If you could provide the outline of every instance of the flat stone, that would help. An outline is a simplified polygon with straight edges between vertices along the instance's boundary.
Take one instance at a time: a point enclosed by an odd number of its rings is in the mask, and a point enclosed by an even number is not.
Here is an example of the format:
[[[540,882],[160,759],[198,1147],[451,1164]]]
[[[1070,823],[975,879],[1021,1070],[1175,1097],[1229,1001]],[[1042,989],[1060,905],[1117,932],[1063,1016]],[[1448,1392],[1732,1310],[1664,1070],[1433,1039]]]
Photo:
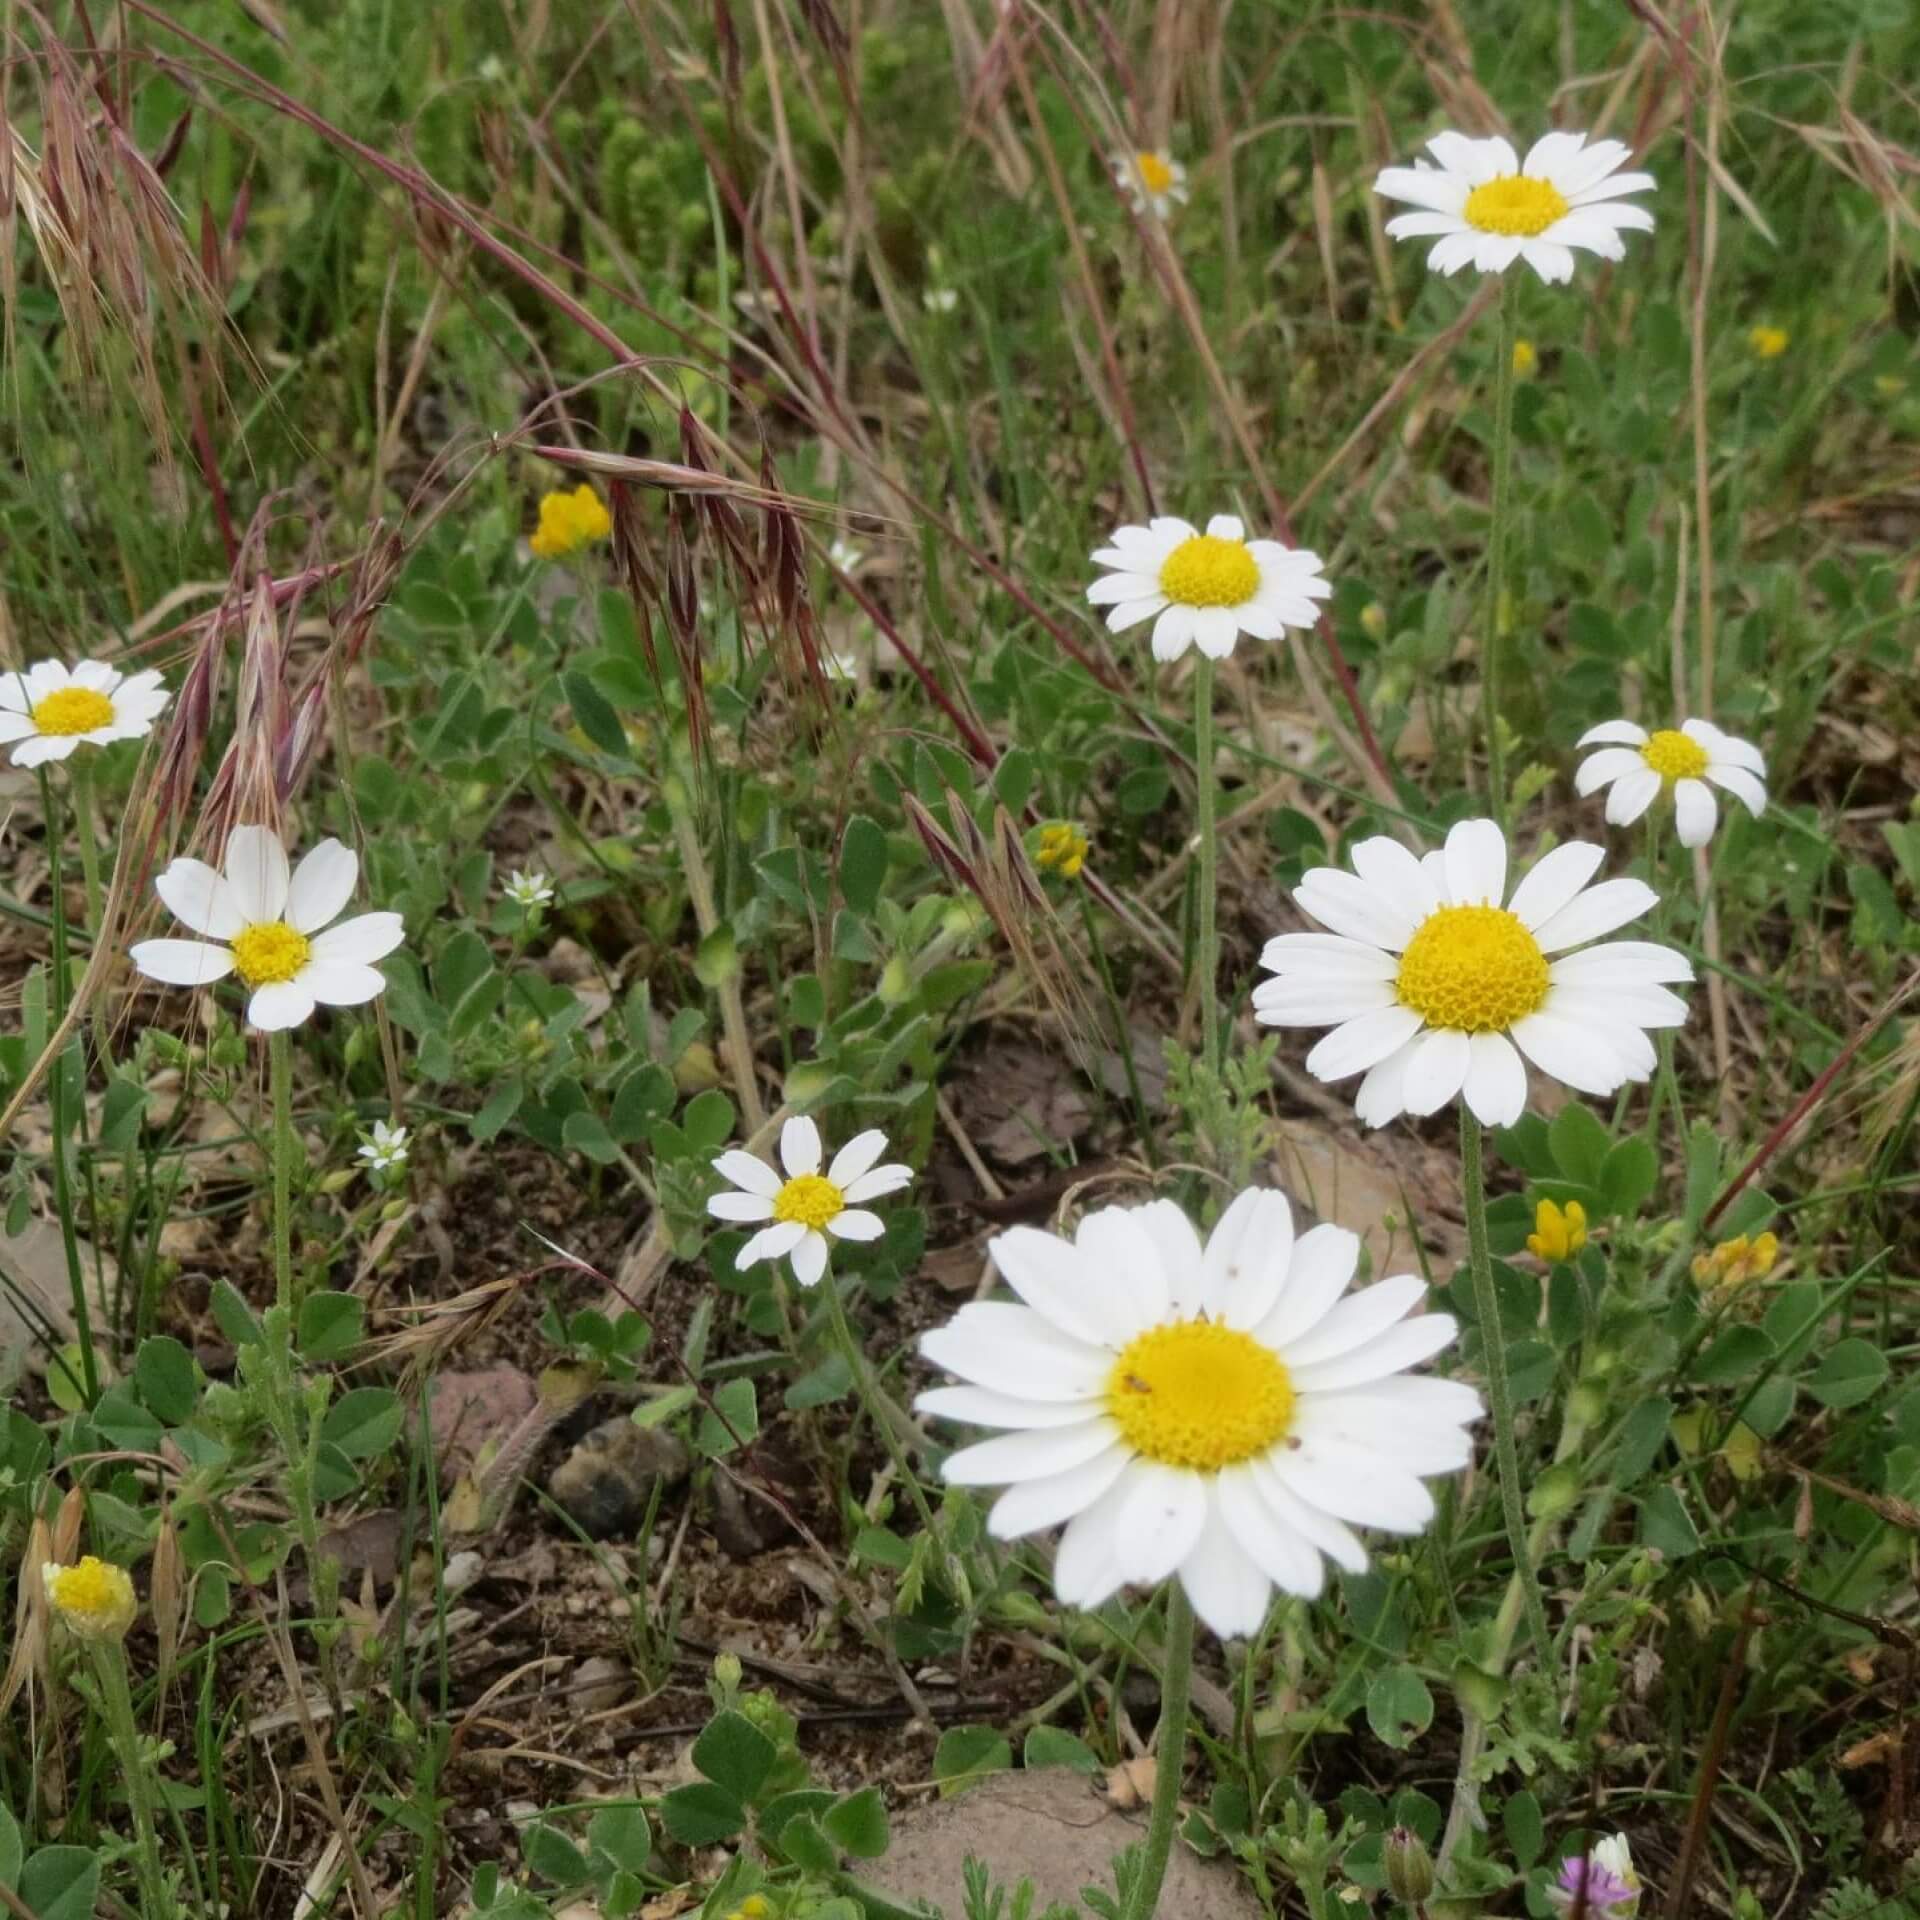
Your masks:
[[[591,1429],[554,1472],[547,1486],[552,1497],[591,1538],[627,1537],[636,1533],[657,1488],[671,1487],[686,1476],[691,1462],[685,1445],[665,1429],[639,1427],[622,1414]]]
[[[958,1796],[894,1816],[891,1844],[882,1859],[860,1866],[861,1880],[896,1901],[930,1901],[952,1916],[965,1911],[963,1868],[969,1856],[985,1861],[996,1881],[1011,1890],[1024,1878],[1034,1883],[1036,1914],[1055,1901],[1079,1907],[1083,1886],[1113,1887],[1112,1857],[1145,1838],[1147,1812],[1118,1813],[1103,1796],[1100,1783],[1063,1766],[994,1775]],[[1158,1911],[1183,1920],[1260,1920],[1262,1906],[1249,1885],[1230,1863],[1197,1858],[1176,1836]]]

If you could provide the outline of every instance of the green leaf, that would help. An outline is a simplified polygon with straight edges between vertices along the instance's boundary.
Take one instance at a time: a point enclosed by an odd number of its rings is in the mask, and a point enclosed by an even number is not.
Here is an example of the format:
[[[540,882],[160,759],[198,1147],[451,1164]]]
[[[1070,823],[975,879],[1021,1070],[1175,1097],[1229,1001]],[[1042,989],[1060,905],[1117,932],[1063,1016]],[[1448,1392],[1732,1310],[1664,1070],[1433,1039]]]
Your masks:
[[[652,1850],[651,1828],[646,1814],[639,1806],[606,1808],[593,1816],[586,1831],[590,1845],[625,1870],[637,1874],[644,1872]]]
[[[827,1879],[836,1873],[839,1865],[838,1853],[813,1815],[802,1813],[788,1820],[781,1830],[780,1847],[787,1857],[804,1872],[820,1879]]]
[[[348,1459],[364,1459],[390,1449],[398,1439],[403,1419],[403,1408],[396,1394],[387,1388],[367,1387],[350,1390],[328,1411],[322,1427],[322,1440],[338,1448]]]
[[[854,1551],[859,1559],[896,1571],[904,1571],[911,1563],[912,1549],[907,1542],[887,1529],[875,1526],[868,1526],[860,1529],[855,1538]]]
[[[889,1841],[889,1824],[884,1801],[877,1788],[868,1787],[838,1802],[820,1821],[827,1838],[843,1853],[864,1859],[878,1858],[886,1852]]]
[[[694,970],[697,979],[709,989],[718,989],[740,975],[740,964],[736,939],[731,925],[722,924],[702,939],[695,953]]]
[[[143,1402],[155,1416],[168,1426],[183,1424],[191,1415],[198,1400],[198,1378],[193,1356],[181,1342],[168,1335],[155,1334],[142,1341],[135,1358],[134,1379]]]
[[[1727,1329],[1696,1359],[1693,1374],[1697,1380],[1710,1385],[1728,1385],[1748,1378],[1770,1362],[1776,1353],[1774,1343],[1760,1328],[1749,1325],[1737,1325]]]
[[[793,1412],[838,1402],[851,1391],[854,1383],[850,1366],[844,1356],[836,1351],[831,1353],[788,1386],[783,1397],[785,1407]]]
[[[671,1075],[659,1065],[647,1062],[622,1081],[614,1097],[608,1127],[616,1140],[626,1144],[643,1139],[653,1122],[670,1115],[677,1098]]]
[[[702,1781],[670,1791],[659,1803],[660,1820],[670,1836],[682,1846],[697,1848],[719,1844],[744,1829],[746,1822],[746,1811],[730,1792],[709,1781]]]
[[[1669,1485],[1656,1488],[1639,1502],[1641,1520],[1640,1539],[1646,1546],[1657,1549],[1669,1559],[1685,1558],[1698,1551],[1700,1543],[1698,1532],[1678,1492]]]
[[[1623,1424],[1611,1469],[1611,1478],[1619,1487],[1630,1487],[1650,1468],[1666,1442],[1674,1404],[1663,1396],[1644,1400],[1633,1409]]]
[[[779,1755],[774,1743],[740,1712],[728,1708],[715,1715],[693,1744],[692,1760],[701,1773],[742,1802],[751,1802],[771,1771]]]
[[[482,1143],[493,1140],[516,1115],[524,1098],[525,1088],[519,1077],[514,1075],[498,1086],[479,1110],[469,1118],[467,1125],[471,1138]]]
[[[1097,1755],[1077,1736],[1066,1730],[1043,1725],[1032,1728],[1027,1735],[1023,1751],[1023,1766],[1029,1770],[1049,1766],[1065,1766],[1083,1774],[1092,1775],[1100,1772],[1101,1764]]]
[[[41,1847],[28,1858],[20,1874],[17,1891],[22,1904],[40,1920],[92,1920],[98,1899],[100,1864],[93,1850],[67,1844]]]
[[[341,1292],[324,1290],[309,1294],[301,1303],[299,1314],[298,1347],[302,1358],[311,1364],[337,1359],[359,1345],[363,1330],[364,1304],[358,1297]]]
[[[623,727],[613,708],[585,672],[574,670],[561,674],[561,685],[575,722],[590,741],[609,756],[623,760],[629,758],[629,744]]]
[[[259,1344],[263,1336],[261,1327],[250,1306],[228,1280],[215,1280],[210,1297],[210,1303],[216,1322],[227,1339],[236,1347]]]
[[[861,916],[871,915],[879,900],[888,865],[888,849],[885,833],[873,820],[862,814],[855,814],[848,820],[842,839],[839,867],[840,890],[849,908]]]
[[[1564,1106],[1549,1125],[1549,1144],[1555,1163],[1562,1175],[1567,1179],[1598,1188],[1609,1152],[1610,1143],[1606,1129],[1589,1108],[1576,1101]]]
[[[733,1134],[735,1116],[733,1104],[727,1095],[717,1089],[707,1089],[688,1102],[679,1122],[694,1153],[705,1159],[717,1152]]]
[[[1434,1703],[1425,1682],[1409,1666],[1384,1667],[1368,1688],[1365,1705],[1367,1718],[1376,1736],[1393,1748],[1404,1749],[1427,1730],[1434,1715]]]
[[[569,1837],[546,1821],[535,1821],[522,1833],[521,1843],[523,1856],[529,1869],[546,1881],[561,1887],[576,1887],[591,1876],[591,1868],[586,1857]]]
[[[10,1888],[16,1887],[24,1857],[24,1843],[20,1827],[15,1817],[4,1803],[0,1803],[0,1883]]]
[[[1652,1146],[1643,1135],[1635,1135],[1613,1147],[1607,1156],[1600,1177],[1600,1189],[1610,1215],[1624,1218],[1637,1215],[1653,1193],[1657,1178],[1657,1160]]]
[[[608,1165],[620,1159],[620,1148],[599,1115],[589,1109],[568,1114],[562,1126],[562,1138],[565,1146],[599,1165]]]
[[[694,1437],[695,1448],[708,1457],[719,1457],[753,1441],[759,1430],[756,1390],[752,1379],[738,1378],[722,1383],[713,1394],[711,1407],[703,1408]]]
[[[1687,1151],[1687,1169],[1683,1218],[1690,1233],[1697,1230],[1713,1200],[1719,1184],[1721,1161],[1721,1146],[1717,1134],[1704,1122],[1696,1122],[1689,1135]]]
[[[1870,1398],[1888,1378],[1890,1367],[1884,1351],[1865,1339],[1850,1337],[1829,1350],[1814,1373],[1804,1381],[1809,1391],[1825,1405],[1835,1410],[1850,1408]]]
[[[1508,1796],[1502,1810],[1502,1822],[1507,1840],[1523,1873],[1531,1867],[1544,1851],[1544,1832],[1541,1808],[1535,1795],[1530,1791],[1523,1790]]]
[[[1011,1769],[1012,1749],[1006,1737],[989,1726],[974,1725],[951,1728],[941,1735],[935,1752],[933,1770],[942,1798],[950,1797],[989,1774]]]

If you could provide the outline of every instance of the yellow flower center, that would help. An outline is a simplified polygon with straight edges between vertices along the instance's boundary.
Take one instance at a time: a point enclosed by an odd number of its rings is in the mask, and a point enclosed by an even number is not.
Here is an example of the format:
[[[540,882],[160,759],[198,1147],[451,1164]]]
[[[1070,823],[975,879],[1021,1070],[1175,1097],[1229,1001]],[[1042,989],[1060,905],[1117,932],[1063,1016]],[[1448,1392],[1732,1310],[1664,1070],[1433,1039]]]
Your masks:
[[[1664,729],[1654,732],[1640,751],[1645,763],[1669,785],[1681,779],[1697,779],[1705,774],[1709,761],[1707,750],[1690,736],[1678,730]]]
[[[1476,187],[1465,202],[1464,219],[1477,230],[1508,236],[1538,236],[1570,211],[1567,199],[1547,180],[1521,175],[1508,175]]]
[[[1182,542],[1163,561],[1159,576],[1160,589],[1174,603],[1200,607],[1232,607],[1242,605],[1256,594],[1260,579],[1258,567],[1245,542],[1198,534]]]
[[[311,948],[308,938],[282,921],[253,924],[243,929],[230,943],[238,973],[249,987],[283,983],[296,977],[310,960]]]
[[[1502,908],[1483,905],[1441,907],[1422,922],[1402,955],[1397,982],[1398,1000],[1421,1014],[1430,1026],[1472,1033],[1502,1031],[1538,1009],[1549,991],[1548,963],[1536,939],[1518,917]]]
[[[130,1576],[124,1569],[89,1555],[73,1566],[48,1565],[43,1574],[48,1598],[63,1622],[73,1631],[86,1637],[123,1634],[135,1615],[136,1603]]]
[[[1157,195],[1166,192],[1174,182],[1171,166],[1154,153],[1143,151],[1135,155],[1135,162],[1140,181],[1147,192]]]
[[[1136,1337],[1120,1354],[1108,1379],[1106,1406],[1132,1448],[1149,1459],[1189,1470],[1216,1471],[1268,1451],[1288,1433],[1296,1398],[1287,1370],[1273,1352],[1250,1335],[1203,1319],[1157,1327]]]
[[[48,695],[33,706],[31,716],[38,733],[44,736],[68,737],[87,733],[114,724],[115,714],[111,700],[99,691],[82,686],[67,686]]]
[[[795,1222],[815,1231],[821,1230],[845,1209],[846,1201],[842,1190],[830,1180],[816,1173],[788,1178],[774,1199],[773,1216],[776,1222]]]

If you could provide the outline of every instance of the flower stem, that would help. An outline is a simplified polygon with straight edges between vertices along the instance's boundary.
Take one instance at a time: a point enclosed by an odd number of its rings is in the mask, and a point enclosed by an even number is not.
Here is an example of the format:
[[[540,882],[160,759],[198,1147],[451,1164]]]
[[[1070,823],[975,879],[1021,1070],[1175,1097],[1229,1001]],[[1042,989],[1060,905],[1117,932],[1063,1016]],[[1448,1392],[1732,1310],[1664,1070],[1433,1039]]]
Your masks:
[[[88,927],[96,942],[105,937],[102,916],[103,893],[96,830],[93,777],[89,752],[82,750],[68,761],[73,814],[82,867]]]
[[[1464,1193],[1470,1265],[1494,1427],[1499,1485],[1504,1519],[1530,1632],[1543,1668],[1550,1658],[1550,1639],[1530,1549],[1523,1507],[1514,1410],[1508,1377],[1504,1334],[1494,1285],[1487,1227],[1482,1128],[1464,1101],[1460,1109]]]
[[[269,1053],[272,1111],[273,1223],[276,1292],[276,1305],[291,1314],[293,1308],[291,1191],[294,1138],[291,1110],[291,1043],[289,1031],[282,1029],[269,1034]]]
[[[136,1840],[135,1862],[141,1889],[142,1920],[170,1920],[177,1910],[162,1863],[148,1774],[132,1703],[123,1641],[116,1637],[93,1642],[92,1651],[108,1728],[123,1774]]]
[[[1502,276],[1496,373],[1491,512],[1487,552],[1486,612],[1481,669],[1481,699],[1486,733],[1490,807],[1495,822],[1505,828],[1507,791],[1501,723],[1499,660],[1510,507],[1514,378],[1513,357],[1517,330],[1518,274],[1511,271]]]
[[[1197,654],[1194,676],[1196,808],[1198,846],[1196,971],[1200,985],[1200,1020],[1203,1058],[1211,1076],[1217,1076],[1221,1062],[1216,1001],[1218,983],[1217,882],[1217,841],[1213,722],[1214,663],[1207,655]]]
[[[1160,1717],[1157,1737],[1155,1782],[1150,1820],[1139,1869],[1121,1920],[1150,1920],[1156,1910],[1169,1859],[1177,1816],[1186,1742],[1195,1619],[1185,1591],[1177,1577],[1168,1584]]]

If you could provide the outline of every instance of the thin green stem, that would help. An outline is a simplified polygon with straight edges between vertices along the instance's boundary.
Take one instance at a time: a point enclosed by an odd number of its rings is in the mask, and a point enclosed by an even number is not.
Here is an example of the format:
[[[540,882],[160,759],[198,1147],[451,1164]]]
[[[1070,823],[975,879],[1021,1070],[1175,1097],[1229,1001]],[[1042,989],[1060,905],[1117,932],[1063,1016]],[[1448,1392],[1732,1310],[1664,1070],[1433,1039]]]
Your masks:
[[[102,914],[103,899],[94,802],[94,786],[90,753],[83,748],[67,762],[72,798],[72,808],[83,873],[88,929],[97,942],[103,935]]]
[[[283,1029],[269,1035],[269,1053],[272,1112],[273,1226],[277,1306],[291,1314],[293,1306],[292,1262],[292,1171],[295,1146],[291,1107],[291,1033]]]
[[[1517,328],[1519,273],[1510,271],[1504,275],[1499,306],[1498,354],[1496,374],[1491,513],[1487,551],[1486,609],[1481,672],[1481,696],[1487,747],[1490,810],[1495,821],[1505,828],[1507,793],[1503,739],[1501,734],[1500,649],[1510,508],[1514,377],[1513,359]]]
[[[1195,1619],[1184,1589],[1177,1577],[1167,1587],[1167,1614],[1161,1686],[1161,1709],[1157,1739],[1155,1784],[1149,1825],[1139,1869],[1121,1920],[1150,1920],[1156,1911],[1169,1859],[1176,1822],[1185,1756]]]
[[[114,1638],[92,1642],[95,1668],[109,1731],[122,1771],[135,1833],[135,1863],[141,1890],[142,1920],[168,1920],[177,1910],[162,1862],[146,1759],[134,1713],[123,1642]]]
[[[1197,654],[1194,676],[1196,808],[1198,847],[1196,972],[1200,986],[1200,1019],[1203,1057],[1210,1074],[1217,1078],[1221,1063],[1217,1011],[1218,977],[1216,788],[1213,735],[1214,662],[1204,654]]]
[[[1495,1434],[1499,1484],[1504,1519],[1531,1636],[1543,1668],[1550,1658],[1550,1638],[1531,1554],[1523,1506],[1514,1409],[1507,1370],[1505,1342],[1493,1277],[1487,1225],[1482,1128],[1463,1100],[1461,1108],[1461,1145],[1469,1258]]]
[[[1114,1040],[1134,1109],[1140,1144],[1150,1167],[1158,1166],[1150,1126],[1150,1116],[1138,1075],[1131,1042],[1131,1034],[1095,918],[1088,888],[1076,887],[1083,925],[1103,990],[1114,1033]]]

